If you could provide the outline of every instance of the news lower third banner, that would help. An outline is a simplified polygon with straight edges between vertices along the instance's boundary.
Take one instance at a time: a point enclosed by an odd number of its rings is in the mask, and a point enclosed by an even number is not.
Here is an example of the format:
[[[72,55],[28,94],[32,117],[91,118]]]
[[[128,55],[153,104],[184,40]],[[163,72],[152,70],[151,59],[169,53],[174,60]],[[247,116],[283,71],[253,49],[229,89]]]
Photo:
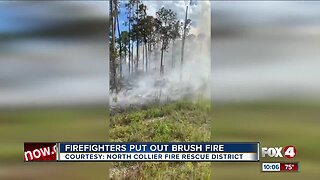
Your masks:
[[[129,162],[158,162],[162,161],[185,162],[195,161],[200,162],[254,162],[259,161],[259,143],[255,142],[193,142],[187,143],[183,142],[153,143],[152,142],[146,143],[129,143],[89,142],[62,142],[58,143],[24,143],[24,161],[47,161],[70,162]]]

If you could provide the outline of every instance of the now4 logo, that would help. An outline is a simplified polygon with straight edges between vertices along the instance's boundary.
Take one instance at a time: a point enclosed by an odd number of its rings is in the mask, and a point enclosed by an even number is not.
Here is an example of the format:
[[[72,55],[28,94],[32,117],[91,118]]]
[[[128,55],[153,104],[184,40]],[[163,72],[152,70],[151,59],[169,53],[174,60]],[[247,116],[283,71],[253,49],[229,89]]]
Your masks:
[[[262,147],[261,150],[261,156],[264,157],[268,156],[269,157],[283,157],[283,155],[288,158],[290,159],[295,157],[296,155],[296,148],[293,146],[286,146],[285,148],[281,147]]]

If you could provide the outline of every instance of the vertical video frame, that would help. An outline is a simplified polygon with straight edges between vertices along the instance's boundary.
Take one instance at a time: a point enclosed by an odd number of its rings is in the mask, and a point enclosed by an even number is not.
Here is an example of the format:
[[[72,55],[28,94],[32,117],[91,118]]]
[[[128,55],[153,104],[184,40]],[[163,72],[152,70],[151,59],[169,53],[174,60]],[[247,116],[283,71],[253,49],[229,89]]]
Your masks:
[[[110,121],[109,136],[111,142],[205,142],[210,141],[211,133],[211,125],[209,113],[211,105],[210,90],[211,58],[210,52],[211,34],[211,7],[209,1],[152,1],[130,0],[125,1],[109,0],[109,7],[110,16],[109,37],[110,56],[109,63],[109,95]],[[211,170],[210,163],[201,162],[116,162],[110,167],[110,179],[194,179],[194,177],[201,179],[210,179]]]

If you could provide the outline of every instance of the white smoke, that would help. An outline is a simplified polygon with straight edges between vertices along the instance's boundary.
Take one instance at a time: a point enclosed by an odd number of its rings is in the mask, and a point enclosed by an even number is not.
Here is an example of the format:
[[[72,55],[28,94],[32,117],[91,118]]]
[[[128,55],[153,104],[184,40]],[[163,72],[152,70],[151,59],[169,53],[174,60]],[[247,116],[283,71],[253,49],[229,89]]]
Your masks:
[[[127,106],[141,104],[151,103],[155,101],[174,101],[184,97],[193,98],[197,98],[200,96],[203,98],[210,98],[209,79],[211,70],[210,39],[211,41],[210,33],[211,29],[210,20],[210,1],[200,1],[196,7],[192,7],[189,18],[192,19],[193,24],[190,33],[194,34],[195,37],[186,39],[184,54],[184,61],[183,66],[181,69],[181,40],[176,40],[174,47],[174,51],[172,53],[172,42],[164,56],[164,75],[160,77],[160,53],[156,54],[153,52],[148,59],[149,59],[150,67],[147,73],[145,72],[137,74],[130,79],[127,79],[125,83],[127,87],[124,87],[119,93],[110,93],[110,103],[111,107],[118,106]],[[128,76],[128,65],[124,63],[123,68],[124,76]],[[142,71],[142,47],[139,49],[141,50],[139,59],[140,65],[139,69]],[[172,67],[172,55],[175,59],[174,67]],[[197,36],[201,34],[202,38]],[[178,12],[183,14],[185,12]]]

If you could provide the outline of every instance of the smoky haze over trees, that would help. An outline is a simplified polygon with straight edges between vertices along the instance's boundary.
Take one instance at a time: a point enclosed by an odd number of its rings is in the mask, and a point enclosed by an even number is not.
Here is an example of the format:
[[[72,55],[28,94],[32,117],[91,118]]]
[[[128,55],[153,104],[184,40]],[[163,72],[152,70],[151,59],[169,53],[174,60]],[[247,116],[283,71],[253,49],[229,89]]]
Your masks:
[[[178,97],[170,97],[175,90],[179,98],[185,96],[193,91],[191,86],[199,88],[199,82],[197,82],[198,85],[186,84],[185,82],[190,83],[191,76],[198,77],[197,72],[191,72],[189,68],[183,69],[184,64],[183,61],[190,62],[196,60],[194,65],[199,64],[199,66],[205,61],[210,61],[210,55],[203,58],[196,58],[194,55],[200,51],[199,44],[203,44],[203,54],[208,55],[209,50],[205,50],[208,46],[211,38],[206,34],[199,32],[193,33],[189,31],[194,20],[188,17],[188,9],[190,9],[190,4],[185,4],[183,13],[179,12],[166,6],[159,7],[153,14],[149,13],[148,2],[144,2],[139,0],[133,0],[125,1],[111,0],[110,5],[111,25],[109,34],[110,40],[110,85],[111,105],[126,105],[138,103],[145,103],[146,101],[173,100]],[[200,84],[207,84],[207,78],[202,74],[202,79],[197,79],[196,81],[202,81]],[[210,63],[207,68],[206,73],[210,74]],[[180,13],[180,17],[176,14]]]

